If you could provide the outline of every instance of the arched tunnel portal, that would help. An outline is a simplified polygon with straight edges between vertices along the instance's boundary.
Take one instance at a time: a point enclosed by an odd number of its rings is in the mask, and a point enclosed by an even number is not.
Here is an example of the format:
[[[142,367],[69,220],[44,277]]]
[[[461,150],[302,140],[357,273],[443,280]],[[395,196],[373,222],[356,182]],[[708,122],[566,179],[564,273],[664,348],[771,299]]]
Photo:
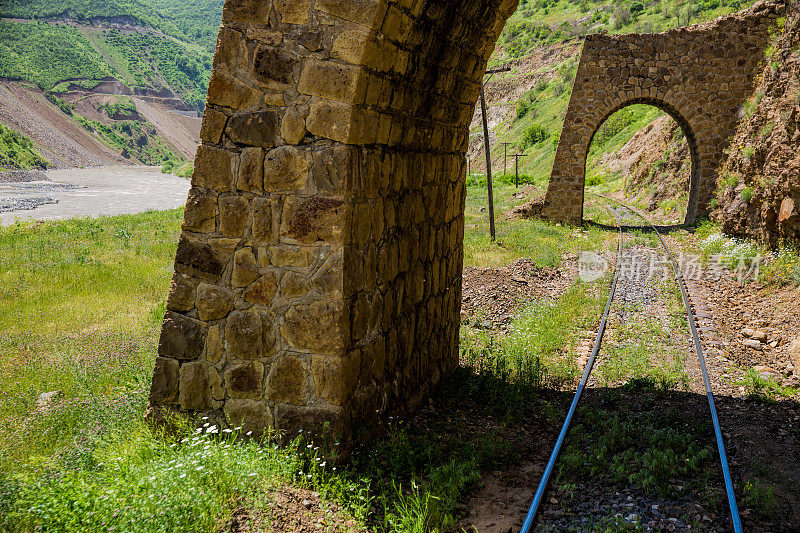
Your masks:
[[[784,8],[783,4],[760,2],[749,10],[708,22],[657,34],[589,35],[585,40],[557,150],[542,214],[545,218],[572,223],[582,222],[586,157],[594,134],[606,118],[619,109],[635,103],[646,103],[660,108],[672,116],[684,131],[692,154],[692,171],[686,220],[691,223],[699,213],[706,211],[715,189],[717,169],[725,158],[725,151],[739,121],[742,105],[752,93],[756,76],[763,61],[771,30]]]

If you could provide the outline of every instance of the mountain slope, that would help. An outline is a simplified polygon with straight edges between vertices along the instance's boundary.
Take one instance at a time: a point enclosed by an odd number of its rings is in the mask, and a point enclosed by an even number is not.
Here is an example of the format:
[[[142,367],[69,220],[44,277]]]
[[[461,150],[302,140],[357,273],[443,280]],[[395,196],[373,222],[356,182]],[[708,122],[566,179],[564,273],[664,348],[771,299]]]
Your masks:
[[[0,79],[34,83],[44,94],[32,100],[45,96],[66,116],[54,117],[47,108],[46,118],[35,113],[40,124],[16,114],[35,108],[43,113],[46,109],[20,100],[6,107],[5,119],[42,146],[49,148],[56,165],[117,163],[121,161],[171,166],[192,159],[199,137],[200,115],[204,106],[223,0],[111,0],[6,0],[0,7],[0,54]],[[30,88],[4,83],[5,97],[28,95]],[[123,106],[135,109],[131,116],[115,116],[107,112]],[[77,136],[75,126],[85,129]],[[74,154],[67,154],[69,147],[75,148]],[[98,151],[97,142],[106,146]]]
[[[776,33],[773,45],[765,52],[765,66],[753,95],[743,108],[743,118],[734,137],[728,159],[720,172],[717,192],[719,208],[714,214],[721,222],[723,231],[732,235],[755,238],[774,247],[782,243],[797,244],[800,240],[800,7],[794,2],[787,7],[787,19],[784,26]]]

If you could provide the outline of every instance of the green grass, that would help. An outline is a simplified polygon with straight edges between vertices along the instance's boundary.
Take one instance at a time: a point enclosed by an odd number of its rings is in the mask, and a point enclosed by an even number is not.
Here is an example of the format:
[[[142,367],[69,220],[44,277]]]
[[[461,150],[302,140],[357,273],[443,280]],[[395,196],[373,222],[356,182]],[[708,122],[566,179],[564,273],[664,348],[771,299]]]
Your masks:
[[[49,161],[40,154],[36,147],[30,139],[24,135],[1,124],[0,125],[0,170],[7,169],[20,169],[24,170],[33,169],[44,169],[50,166]]]
[[[338,503],[343,515],[375,531],[443,531],[451,529],[460,515],[459,506],[484,471],[517,460],[517,449],[506,433],[506,422],[466,430],[461,418],[432,417],[419,428],[397,420],[382,440],[365,439],[348,465],[335,465],[336,443],[295,442],[284,448],[244,441],[232,445],[233,434],[193,433],[188,427],[177,440],[155,432],[142,421],[182,216],[180,210],[125,216],[38,223],[20,223],[0,229],[0,425],[0,530],[102,531],[112,526],[128,531],[219,531],[240,507],[262,512],[267,529],[275,487],[305,487],[319,492],[324,500]],[[542,384],[574,379],[575,368],[560,354],[567,354],[578,330],[596,322],[605,285],[574,286],[565,296],[548,305],[529,308],[513,325],[518,331],[504,342],[510,373],[464,346],[464,364],[440,388],[435,403],[449,412],[463,413],[466,401],[474,419],[558,419],[557,408],[540,396]],[[538,260],[557,264],[573,229],[519,223],[503,230],[510,240],[519,239],[513,254],[526,253],[525,238],[534,237],[554,248]],[[43,391],[61,391],[48,408],[36,408],[36,398]],[[552,363],[546,376],[525,357],[534,353]],[[498,196],[499,206],[513,205],[513,187],[505,187]],[[576,240],[583,246],[602,246],[584,234]]]
[[[565,255],[604,249],[610,240],[614,240],[616,236],[593,227],[582,229],[551,224],[535,219],[510,219],[505,215],[511,208],[526,201],[512,195],[518,190],[511,184],[501,183],[493,187],[494,194],[497,240],[493,243],[490,238],[488,211],[488,192],[485,186],[468,186],[465,214],[464,261],[465,265],[478,266],[505,266],[522,257],[528,257],[541,267],[557,267],[562,263]]]
[[[681,492],[676,486],[687,481],[692,489],[708,490],[710,472],[714,464],[714,455],[709,442],[711,423],[703,418],[689,416],[681,409],[667,403],[669,393],[659,392],[637,382],[629,389],[637,392],[635,401],[623,391],[609,391],[604,396],[603,407],[590,406],[578,408],[575,424],[570,433],[570,438],[557,468],[556,482],[569,483],[576,481],[600,480],[610,483],[620,483],[637,487],[649,494],[672,498]]]

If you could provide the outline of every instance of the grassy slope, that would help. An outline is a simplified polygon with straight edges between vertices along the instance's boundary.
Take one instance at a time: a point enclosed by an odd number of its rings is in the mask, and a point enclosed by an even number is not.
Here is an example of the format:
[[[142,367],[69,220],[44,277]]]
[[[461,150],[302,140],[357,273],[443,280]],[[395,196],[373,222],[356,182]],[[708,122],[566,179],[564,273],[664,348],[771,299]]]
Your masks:
[[[44,22],[0,22],[0,77],[31,81],[44,90],[64,90],[67,86],[58,82],[73,79],[95,80],[111,75],[132,86],[158,88],[167,85],[188,104],[201,111],[204,106],[211,66],[211,61],[222,10],[222,0],[194,0],[187,2],[172,0],[118,0],[109,3],[96,0],[37,0],[33,2],[4,2],[0,7],[0,16],[46,21],[68,14],[71,18],[88,23],[96,17],[124,17],[152,30],[136,33],[102,30],[90,27],[76,27]]]
[[[24,170],[33,169],[43,169],[49,167],[49,162],[39,153],[31,140],[25,136],[1,124],[0,125],[0,170],[9,169],[20,169]]]

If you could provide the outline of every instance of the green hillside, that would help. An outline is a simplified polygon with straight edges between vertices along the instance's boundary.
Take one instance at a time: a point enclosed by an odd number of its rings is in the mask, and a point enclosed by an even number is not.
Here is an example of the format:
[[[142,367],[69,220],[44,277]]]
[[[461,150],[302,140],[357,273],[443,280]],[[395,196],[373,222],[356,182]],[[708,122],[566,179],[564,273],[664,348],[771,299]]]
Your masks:
[[[128,18],[146,27],[151,27],[164,33],[202,46],[209,51],[213,50],[221,16],[223,0],[73,0],[4,0],[0,5],[0,17],[20,18],[31,20],[45,20],[57,18],[67,18],[85,22],[100,18]]]
[[[169,88],[188,105],[200,111],[204,106],[211,69],[213,50],[221,16],[222,0],[191,0],[184,2],[173,0],[119,0],[108,2],[97,0],[39,0],[27,1],[11,0],[0,5],[0,16],[27,19],[31,22],[0,21],[0,78],[33,82],[44,91],[62,92],[75,80],[83,80],[82,85],[89,89],[99,80],[111,76],[134,88],[156,89]],[[143,25],[142,31],[129,31],[91,23],[112,22],[122,20]],[[58,22],[63,17],[82,23],[69,25]]]
[[[44,169],[49,166],[49,161],[39,154],[31,140],[18,132],[0,124],[0,170],[13,170]]]

